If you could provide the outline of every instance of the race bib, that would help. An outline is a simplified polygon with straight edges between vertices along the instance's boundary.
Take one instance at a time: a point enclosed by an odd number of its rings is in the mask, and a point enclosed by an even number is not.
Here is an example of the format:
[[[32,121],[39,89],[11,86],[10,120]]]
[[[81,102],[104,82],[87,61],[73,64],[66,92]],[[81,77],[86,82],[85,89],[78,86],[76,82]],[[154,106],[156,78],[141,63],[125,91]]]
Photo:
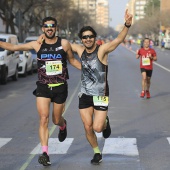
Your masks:
[[[55,75],[62,74],[62,62],[60,61],[46,61],[46,74],[49,75]]]
[[[145,66],[150,65],[150,59],[148,58],[142,58],[142,65]]]
[[[108,106],[109,101],[109,97],[107,96],[93,96],[93,100],[94,106]]]

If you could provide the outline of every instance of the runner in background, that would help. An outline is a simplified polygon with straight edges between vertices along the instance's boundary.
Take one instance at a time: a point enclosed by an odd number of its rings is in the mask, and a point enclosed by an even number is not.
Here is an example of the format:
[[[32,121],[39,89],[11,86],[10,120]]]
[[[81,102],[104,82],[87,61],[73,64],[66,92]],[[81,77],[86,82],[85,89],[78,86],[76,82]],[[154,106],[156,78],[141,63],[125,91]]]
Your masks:
[[[150,93],[149,89],[150,91],[151,80],[153,69],[153,61],[157,61],[157,58],[155,50],[152,48],[150,48],[150,40],[149,38],[145,38],[143,42],[143,48],[139,48],[141,49],[137,50],[136,57],[138,60],[140,57],[140,66],[142,77],[142,90],[140,96],[142,98],[144,98],[146,94],[146,99],[147,98],[150,99]]]

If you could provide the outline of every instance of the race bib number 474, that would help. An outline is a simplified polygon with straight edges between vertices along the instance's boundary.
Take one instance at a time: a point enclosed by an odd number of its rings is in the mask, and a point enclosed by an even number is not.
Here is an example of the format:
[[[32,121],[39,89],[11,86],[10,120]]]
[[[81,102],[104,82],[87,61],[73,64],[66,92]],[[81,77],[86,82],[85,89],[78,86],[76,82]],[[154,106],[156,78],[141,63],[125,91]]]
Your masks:
[[[109,102],[109,97],[107,96],[93,96],[93,100],[94,106],[108,106]]]
[[[55,75],[62,74],[62,62],[60,61],[46,61],[46,74],[49,75]]]

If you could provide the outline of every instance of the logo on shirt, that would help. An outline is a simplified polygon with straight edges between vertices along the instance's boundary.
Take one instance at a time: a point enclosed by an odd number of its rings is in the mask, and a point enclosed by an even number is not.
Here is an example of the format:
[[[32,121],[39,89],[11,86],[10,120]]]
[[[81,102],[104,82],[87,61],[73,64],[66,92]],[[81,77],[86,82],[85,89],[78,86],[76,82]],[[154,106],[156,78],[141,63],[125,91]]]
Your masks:
[[[62,58],[61,54],[41,54],[40,58],[43,59],[62,59]]]

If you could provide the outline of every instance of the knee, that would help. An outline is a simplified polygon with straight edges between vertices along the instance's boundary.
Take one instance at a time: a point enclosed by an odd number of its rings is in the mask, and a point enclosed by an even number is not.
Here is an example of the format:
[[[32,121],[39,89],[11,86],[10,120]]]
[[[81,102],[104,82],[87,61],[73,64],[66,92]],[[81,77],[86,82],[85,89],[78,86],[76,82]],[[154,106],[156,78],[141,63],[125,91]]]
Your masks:
[[[93,125],[93,128],[95,132],[99,133],[103,131],[103,126],[97,125]]]
[[[147,81],[147,78],[145,77],[143,77],[143,81]]]
[[[148,77],[147,82],[148,83],[150,83],[150,79]]]
[[[40,118],[40,125],[44,125],[48,124],[48,116],[44,115],[41,115]]]
[[[84,125],[85,130],[87,134],[91,134],[93,132],[93,128],[92,125]]]

